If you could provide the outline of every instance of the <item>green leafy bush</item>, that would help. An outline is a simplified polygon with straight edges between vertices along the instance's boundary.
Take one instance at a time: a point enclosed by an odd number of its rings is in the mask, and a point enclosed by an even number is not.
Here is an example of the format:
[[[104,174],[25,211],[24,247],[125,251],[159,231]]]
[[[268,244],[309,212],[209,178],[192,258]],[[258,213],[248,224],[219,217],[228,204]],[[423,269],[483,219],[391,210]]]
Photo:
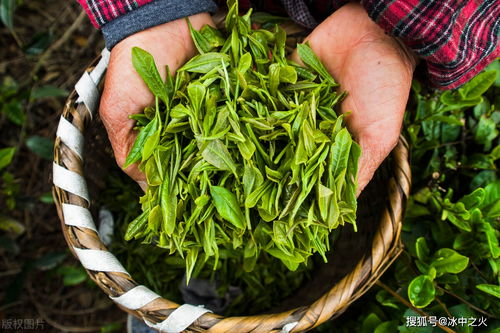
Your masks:
[[[361,311],[342,317],[337,321],[325,325],[318,330],[328,332],[334,327],[336,332],[443,332],[437,323],[440,317],[448,332],[500,332],[500,246],[500,181],[498,177],[498,160],[500,156],[500,64],[497,59],[488,69],[457,90],[441,92],[428,89],[415,80],[405,118],[405,134],[411,145],[412,193],[409,201],[403,226],[402,239],[405,246],[404,252],[376,286],[365,297]]]

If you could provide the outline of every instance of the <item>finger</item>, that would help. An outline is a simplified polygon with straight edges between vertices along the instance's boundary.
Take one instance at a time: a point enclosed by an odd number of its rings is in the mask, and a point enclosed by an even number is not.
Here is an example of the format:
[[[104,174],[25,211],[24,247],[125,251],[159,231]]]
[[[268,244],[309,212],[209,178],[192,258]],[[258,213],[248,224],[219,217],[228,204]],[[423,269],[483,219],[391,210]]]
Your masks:
[[[380,124],[376,124],[367,130],[360,133],[358,139],[361,149],[361,155],[359,160],[358,177],[358,182],[357,195],[359,195],[372,179],[375,172],[395,147],[399,139],[400,128],[400,124],[389,124],[382,122]]]
[[[293,49],[295,50],[290,54],[289,59],[298,64],[301,66],[305,67],[305,65],[300,58],[300,56],[298,54],[297,49]],[[305,42],[307,39],[304,41]]]
[[[129,118],[129,115],[141,112],[145,106],[149,105],[153,100],[153,96],[147,89],[142,81],[133,73],[130,62],[120,61],[122,54],[119,48],[110,61],[100,105],[100,115],[109,137],[115,156],[117,163],[121,168],[124,165],[127,155],[135,140],[136,133],[133,129],[135,122]],[[124,170],[128,175],[136,181],[145,181],[145,177],[138,169],[136,164]],[[140,92],[132,95],[128,87],[138,87],[135,92]],[[126,87],[122,82],[127,82]]]
[[[137,134],[133,129],[134,121],[128,118],[129,114],[137,113],[137,111],[133,109],[128,112],[126,106],[122,108],[116,108],[116,105],[111,106],[107,105],[112,101],[108,96],[103,96],[101,103],[103,105],[100,112],[103,123],[107,131],[113,150],[117,164],[121,168],[125,163],[128,153],[133,145]],[[133,164],[124,170],[128,175],[136,181],[145,181],[145,175],[139,171],[137,164]]]
[[[359,196],[360,194],[372,179],[375,172],[383,161],[387,155],[383,152],[375,150],[372,150],[366,147],[361,147],[361,155],[359,161],[358,180],[358,184],[357,191],[356,195]]]

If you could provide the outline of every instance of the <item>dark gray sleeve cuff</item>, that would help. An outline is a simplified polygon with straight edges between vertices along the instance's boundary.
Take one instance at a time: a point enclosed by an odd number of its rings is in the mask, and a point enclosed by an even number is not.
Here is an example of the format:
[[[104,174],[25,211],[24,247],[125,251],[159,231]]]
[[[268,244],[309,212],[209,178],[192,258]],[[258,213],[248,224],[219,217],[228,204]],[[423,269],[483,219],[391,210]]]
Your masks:
[[[125,38],[135,33],[146,29],[155,26],[181,18],[204,12],[210,12],[214,13],[217,9],[216,4],[211,0],[155,0],[136,9],[122,16],[121,16],[106,24],[101,29],[105,40],[106,48],[110,49],[119,42]]]

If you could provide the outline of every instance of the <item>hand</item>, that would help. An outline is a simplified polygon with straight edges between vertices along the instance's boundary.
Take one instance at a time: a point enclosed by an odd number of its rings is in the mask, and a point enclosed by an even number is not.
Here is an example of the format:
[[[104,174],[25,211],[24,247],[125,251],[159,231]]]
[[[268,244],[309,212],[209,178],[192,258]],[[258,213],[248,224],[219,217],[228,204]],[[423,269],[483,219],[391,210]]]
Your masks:
[[[359,161],[358,184],[358,195],[370,181],[375,171],[395,146],[398,141],[415,65],[415,58],[393,38],[387,35],[376,23],[371,20],[362,6],[356,3],[349,3],[335,12],[318,26],[306,39],[327,69],[348,94],[341,106],[341,112],[352,112],[346,118],[347,124],[356,141],[361,145],[362,153]],[[296,61],[300,61],[296,51],[291,57]]]
[[[161,75],[164,79],[166,75],[166,66],[168,65],[172,74],[197,52],[190,36],[188,25],[185,19],[179,19],[140,32],[128,37],[116,45],[111,52],[109,66],[106,74],[105,83],[100,105],[100,115],[108,133],[118,165],[123,166],[127,155],[133,144],[137,134],[133,129],[135,121],[129,119],[129,115],[142,112],[145,107],[154,103],[154,97],[133,67],[131,60],[131,51],[134,46],[140,47],[152,54]],[[206,24],[214,25],[210,15],[206,13],[189,16],[191,23],[195,29],[199,29]],[[139,171],[136,163],[124,171],[137,182],[144,190],[146,186],[145,175]]]

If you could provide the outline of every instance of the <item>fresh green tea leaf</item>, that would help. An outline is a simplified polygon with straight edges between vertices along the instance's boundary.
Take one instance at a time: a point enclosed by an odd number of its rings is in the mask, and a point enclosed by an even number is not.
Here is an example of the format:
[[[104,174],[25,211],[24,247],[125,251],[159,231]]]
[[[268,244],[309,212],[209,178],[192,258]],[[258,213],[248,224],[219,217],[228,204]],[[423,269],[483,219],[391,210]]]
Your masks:
[[[219,215],[239,229],[245,229],[245,218],[243,214],[239,203],[235,195],[227,189],[223,187],[217,186],[210,186],[210,192],[215,206]]]
[[[319,59],[314,53],[308,44],[297,44],[297,51],[302,61],[311,68],[315,70],[318,74],[322,76],[322,78],[333,85],[336,85],[336,83],[330,74],[324,66]]]
[[[237,177],[236,169],[236,165],[233,160],[228,150],[224,144],[219,140],[212,140],[205,148],[202,153],[203,158],[209,163],[221,170],[228,170],[232,172]]]
[[[127,229],[124,239],[127,240],[131,240],[131,239],[136,237],[143,231],[147,224],[148,219],[149,211],[144,211],[144,212],[131,222],[130,223]]]
[[[178,70],[178,72],[186,71],[188,72],[201,73],[205,74],[209,72],[213,69],[219,67],[227,66],[230,61],[229,56],[226,54],[217,53],[213,52],[209,52],[204,54],[198,55],[194,57]]]
[[[176,191],[172,191],[172,187],[170,182],[165,181],[162,186],[161,195],[160,200],[163,219],[163,229],[168,236],[171,236],[174,232],[176,226],[177,216],[177,203],[178,205],[177,195]]]
[[[202,54],[208,52],[212,49],[212,46],[208,39],[201,33],[193,28],[192,24],[188,18],[186,18],[190,32],[193,41],[199,53]]]
[[[151,155],[158,142],[159,138],[157,133],[159,132],[159,121],[157,117],[156,117],[151,121],[142,129],[140,131],[126,159],[125,164],[121,167],[124,169],[136,162],[140,160],[141,158],[146,159]],[[153,137],[154,138],[148,141],[149,137]],[[148,145],[146,149],[146,141]],[[146,153],[143,152],[146,151]]]
[[[132,63],[134,67],[146,84],[151,91],[162,100],[165,104],[169,104],[169,100],[165,86],[156,66],[154,59],[152,55],[146,51],[135,46],[132,50]]]
[[[244,74],[251,68],[252,64],[252,58],[250,53],[249,52],[245,52],[241,57],[238,63],[238,71],[242,74]]]

